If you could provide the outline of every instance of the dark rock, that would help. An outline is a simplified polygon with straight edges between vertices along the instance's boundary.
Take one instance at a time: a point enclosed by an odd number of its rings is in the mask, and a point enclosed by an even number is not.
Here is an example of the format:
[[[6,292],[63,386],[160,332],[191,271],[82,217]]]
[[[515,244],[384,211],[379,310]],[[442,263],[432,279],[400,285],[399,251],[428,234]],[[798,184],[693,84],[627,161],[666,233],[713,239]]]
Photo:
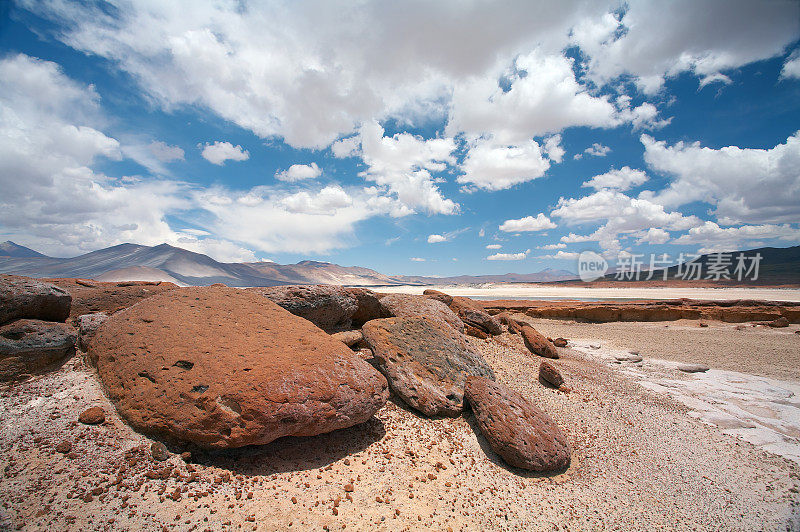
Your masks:
[[[352,324],[352,318],[358,308],[358,298],[346,288],[328,285],[292,285],[288,286],[260,287],[247,289],[263,296],[297,316],[307,319],[323,330],[330,333],[342,331],[350,328]]]
[[[44,321],[22,319],[0,326],[0,380],[14,380],[25,374],[38,373],[46,369],[50,366],[74,354],[77,335],[73,328],[63,323],[48,322]]]
[[[293,315],[258,294],[234,288],[185,288],[154,296],[107,319],[90,344],[89,355],[97,361],[98,374],[121,416],[137,430],[164,441],[190,442],[202,448],[224,448],[263,444],[284,436],[310,436],[366,422],[388,399],[388,386],[383,376],[344,345],[308,321]]]
[[[69,317],[72,298],[68,292],[52,284],[28,278],[8,275],[0,275],[0,325],[4,324],[17,319],[27,319],[59,322],[63,322]]]
[[[474,412],[478,426],[494,451],[499,455],[511,466],[539,472],[559,471],[569,466],[571,454],[570,446],[564,434],[552,419],[520,394],[499,383],[481,377],[469,377],[466,382],[465,397]]]
[[[552,342],[555,347],[558,347],[563,348],[568,346],[568,342],[565,338],[559,337],[555,339]]]
[[[376,367],[386,376],[393,391],[410,406],[428,416],[445,415],[456,416],[463,410],[463,389],[466,378],[471,375],[483,376],[494,378],[494,374],[481,355],[470,351],[462,334],[456,331],[440,320],[416,316],[403,318],[392,318],[369,321],[363,328],[364,337],[374,354]]]

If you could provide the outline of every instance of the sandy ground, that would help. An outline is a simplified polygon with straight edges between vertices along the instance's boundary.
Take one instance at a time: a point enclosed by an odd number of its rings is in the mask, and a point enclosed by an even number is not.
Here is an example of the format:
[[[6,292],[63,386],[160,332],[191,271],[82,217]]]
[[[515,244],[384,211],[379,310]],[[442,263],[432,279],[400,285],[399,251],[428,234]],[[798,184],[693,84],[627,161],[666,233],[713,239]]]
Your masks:
[[[638,350],[643,357],[662,359],[688,363],[701,363],[713,368],[739,372],[781,379],[800,381],[800,334],[794,334],[800,329],[800,325],[792,324],[787,328],[774,329],[763,326],[754,326],[750,323],[736,324],[702,320],[708,327],[700,327],[697,320],[682,320],[662,322],[631,322],[585,323],[566,320],[536,319],[520,314],[515,314],[516,318],[529,322],[544,335],[554,337],[592,339],[614,348]]]
[[[148,451],[150,440],[131,431],[114,413],[91,370],[77,356],[58,371],[0,390],[0,529],[45,530],[255,530],[295,529],[362,530],[652,530],[656,529],[709,530],[797,530],[800,526],[800,466],[691,416],[692,410],[670,395],[645,388],[626,369],[575,349],[562,349],[558,365],[573,392],[565,394],[542,385],[536,378],[540,359],[528,355],[518,336],[505,334],[490,341],[470,339],[483,352],[501,380],[528,396],[553,416],[564,429],[574,450],[572,466],[562,474],[541,477],[506,467],[474,429],[471,416],[454,419],[425,419],[391,401],[367,424],[312,438],[286,438],[265,446],[222,453],[195,455],[188,464],[175,455],[166,462],[154,462]],[[105,424],[85,427],[75,421],[81,411],[92,405],[102,405],[108,413]],[[549,335],[575,336],[569,325],[553,321],[541,325]],[[72,442],[72,454],[63,455],[54,449],[62,441]]]
[[[567,299],[590,300],[628,300],[635,299],[664,300],[684,298],[710,300],[753,299],[759,300],[800,302],[800,289],[740,288],[653,287],[649,288],[593,288],[576,286],[531,285],[520,284],[487,284],[478,286],[391,286],[375,288],[377,292],[420,294],[427,289],[436,289],[454,296],[461,296],[479,299]]]

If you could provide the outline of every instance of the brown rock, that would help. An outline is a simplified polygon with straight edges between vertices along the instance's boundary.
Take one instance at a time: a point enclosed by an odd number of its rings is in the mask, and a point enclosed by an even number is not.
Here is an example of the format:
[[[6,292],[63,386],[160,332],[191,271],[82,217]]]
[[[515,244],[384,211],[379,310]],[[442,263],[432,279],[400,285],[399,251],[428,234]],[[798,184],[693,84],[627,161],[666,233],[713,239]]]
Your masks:
[[[465,324],[465,333],[469,336],[475,337],[481,339],[487,339],[491,336],[481,329],[472,326],[468,324]]]
[[[522,327],[522,323],[512,318],[510,314],[506,312],[500,312],[496,317],[497,320],[508,327],[508,332],[514,334],[520,334]]]
[[[69,315],[72,299],[68,292],[52,284],[24,277],[5,275],[0,275],[0,325],[4,324],[17,319],[27,319],[60,322],[64,322]]]
[[[309,320],[318,327],[330,333],[350,329],[352,322],[352,318],[358,307],[358,299],[347,289],[339,286],[323,285],[290,285],[286,286],[248,288],[248,290],[264,296],[293,314]]]
[[[464,332],[464,323],[450,308],[440,301],[421,296],[402,294],[390,294],[381,298],[380,302],[385,310],[392,316],[397,317],[426,317],[431,319],[440,321],[449,325],[458,332]]]
[[[520,329],[520,334],[522,335],[525,345],[531,353],[547,358],[555,359],[559,358],[558,352],[553,344],[547,340],[548,339],[529,325],[523,324]]]
[[[55,450],[61,454],[65,454],[69,453],[72,449],[72,442],[65,440],[56,445]]]
[[[156,441],[151,444],[151,455],[154,460],[159,461],[165,461],[170,458],[170,454],[166,446],[162,442]]]
[[[14,380],[25,374],[37,373],[74,354],[77,335],[74,329],[67,324],[34,320],[22,319],[0,326],[0,380]]]
[[[284,435],[310,436],[366,422],[388,399],[387,380],[340,342],[330,337],[311,323],[293,315],[258,294],[230,288],[185,288],[155,296],[110,317],[90,344],[90,355],[96,358],[99,375],[118,411],[135,429],[160,439],[190,442],[202,448],[222,448],[267,443]]]
[[[355,312],[352,317],[352,324],[357,327],[361,327],[365,323],[370,320],[391,317],[388,313],[382,306],[376,294],[368,289],[360,288],[347,288],[348,292],[356,298],[357,302],[357,307]]]
[[[80,423],[90,425],[94,425],[102,423],[105,421],[105,415],[104,410],[100,407],[91,407],[81,413],[78,419]]]
[[[785,317],[781,317],[768,323],[769,326],[773,328],[781,328],[788,327],[789,325],[789,320]]]
[[[376,367],[386,376],[393,391],[410,406],[428,416],[445,415],[454,416],[459,414],[463,408],[463,389],[466,378],[471,375],[494,377],[492,370],[480,355],[469,350],[463,335],[439,320],[416,316],[405,318],[392,318],[370,321],[363,327],[364,339],[374,352]]]
[[[570,463],[571,449],[565,435],[550,417],[518,393],[499,383],[481,377],[469,377],[466,382],[465,397],[472,408],[479,428],[495,452],[509,464],[515,467],[541,472],[557,471],[568,467]]]
[[[341,341],[349,347],[353,347],[358,345],[359,343],[363,341],[363,334],[361,330],[351,330],[332,334],[331,336],[337,340]]]
[[[503,330],[501,323],[495,318],[486,312],[476,303],[470,299],[461,297],[453,297],[450,307],[467,326],[471,326],[482,330],[490,335],[497,335],[502,334]]]
[[[555,347],[561,347],[559,348],[567,347],[568,343],[568,341],[562,337],[558,337],[552,342]]]
[[[540,380],[543,380],[557,388],[561,387],[564,383],[564,380],[562,376],[555,366],[546,361],[542,361],[539,368],[539,376]]]
[[[440,301],[449,307],[453,302],[453,297],[443,292],[431,289],[427,289],[423,291],[423,295],[436,300]]]
[[[96,333],[101,324],[107,320],[108,315],[104,313],[93,313],[80,316],[77,321],[78,325],[79,343],[79,348],[84,351],[87,351],[89,343]]]

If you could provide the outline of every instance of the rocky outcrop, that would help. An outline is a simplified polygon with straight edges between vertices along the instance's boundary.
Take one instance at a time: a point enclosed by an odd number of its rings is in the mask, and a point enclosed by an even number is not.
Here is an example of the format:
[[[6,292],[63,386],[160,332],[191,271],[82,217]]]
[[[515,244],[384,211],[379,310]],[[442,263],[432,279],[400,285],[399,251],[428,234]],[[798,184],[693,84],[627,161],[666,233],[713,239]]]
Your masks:
[[[96,333],[101,324],[105,322],[109,317],[104,313],[93,313],[91,314],[86,314],[78,317],[77,321],[79,340],[79,348],[84,351],[87,351],[89,343]]]
[[[421,296],[402,294],[390,294],[382,297],[380,301],[384,309],[393,317],[418,317],[423,316],[433,320],[437,320],[447,324],[455,330],[459,332],[464,332],[464,323],[450,308],[440,301]]]
[[[309,436],[355,425],[368,420],[388,399],[388,387],[384,377],[345,346],[309,322],[294,315],[260,295],[234,288],[185,288],[152,297],[131,308],[116,313],[105,322],[89,346],[90,357],[96,360],[99,376],[121,416],[137,430],[163,440],[190,442],[202,448],[225,448],[267,443],[283,436]]]
[[[564,434],[549,416],[518,393],[501,384],[484,378],[471,377],[466,380],[465,397],[474,412],[478,426],[494,451],[499,455],[511,466],[538,472],[558,471],[570,466],[571,448]]]
[[[66,324],[36,320],[22,319],[0,326],[0,380],[14,380],[28,374],[38,373],[74,354],[77,337],[75,330]]]
[[[365,341],[373,351],[376,367],[386,376],[393,391],[410,406],[428,416],[456,416],[462,411],[464,384],[468,376],[482,376],[494,379],[493,372],[481,355],[471,351],[465,341],[464,336],[440,320],[419,316],[399,317],[369,321],[363,328]]]
[[[356,298],[357,304],[356,310],[352,316],[352,322],[353,326],[360,327],[368,321],[375,319],[390,317],[390,315],[382,306],[376,294],[368,289],[360,288],[347,288],[348,292]]]
[[[558,388],[564,384],[564,379],[554,365],[546,361],[542,361],[539,368],[539,378],[551,385]]]
[[[758,321],[771,321],[784,317],[791,323],[800,323],[800,304],[795,302],[778,302],[746,300],[712,301],[682,299],[672,301],[614,302],[605,303],[570,301],[537,301],[501,300],[480,302],[490,314],[497,315],[504,312],[513,312],[524,313],[531,317],[538,318],[567,319],[600,323],[619,321],[669,321],[681,319],[703,320],[713,320],[734,323]]]
[[[555,359],[559,358],[558,352],[553,344],[544,336],[531,326],[526,324],[521,324],[519,331],[523,339],[525,345],[531,353],[547,358]]]
[[[60,322],[65,322],[70,313],[72,298],[68,292],[52,284],[28,278],[8,275],[0,275],[0,325],[18,319],[27,319]]]
[[[247,290],[263,296],[295,315],[306,319],[325,331],[331,333],[349,329],[352,324],[352,319],[358,308],[358,298],[346,288],[328,285],[289,285],[285,286],[251,288]]]

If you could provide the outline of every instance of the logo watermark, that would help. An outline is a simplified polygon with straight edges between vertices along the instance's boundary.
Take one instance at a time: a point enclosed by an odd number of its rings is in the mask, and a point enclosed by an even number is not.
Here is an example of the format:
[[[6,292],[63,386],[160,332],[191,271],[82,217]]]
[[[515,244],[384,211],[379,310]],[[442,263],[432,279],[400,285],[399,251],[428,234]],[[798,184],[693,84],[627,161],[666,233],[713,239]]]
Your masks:
[[[718,281],[723,280],[754,281],[758,279],[760,263],[762,259],[761,253],[749,255],[742,253],[719,252],[706,255],[680,253],[675,261],[668,253],[647,255],[641,254],[619,254],[613,280],[629,281],[650,280],[661,280],[665,281],[669,279]],[[578,274],[583,281],[590,282],[603,277],[609,269],[608,263],[603,257],[592,251],[584,251],[578,257]]]
[[[578,273],[581,279],[585,282],[590,282],[598,279],[604,276],[608,270],[608,263],[603,257],[596,253],[591,251],[584,251],[580,253],[578,260]]]

